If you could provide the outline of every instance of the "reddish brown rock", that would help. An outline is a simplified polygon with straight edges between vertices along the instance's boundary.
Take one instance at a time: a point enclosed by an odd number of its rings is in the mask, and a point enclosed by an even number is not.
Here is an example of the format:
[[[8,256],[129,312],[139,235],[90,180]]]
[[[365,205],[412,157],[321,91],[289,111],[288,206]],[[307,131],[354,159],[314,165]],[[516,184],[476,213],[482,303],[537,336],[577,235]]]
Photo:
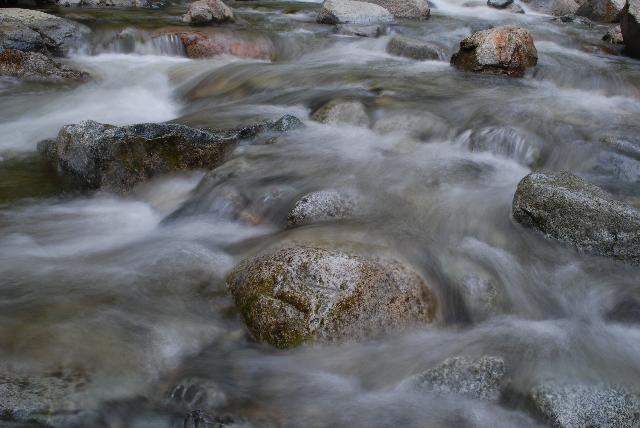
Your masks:
[[[531,33],[526,29],[510,26],[503,26],[474,33],[461,41],[459,51],[452,56],[451,64],[463,70],[483,73],[500,74],[522,78],[527,68],[536,66],[538,57]]]
[[[186,53],[189,58],[207,58],[225,54],[242,58],[246,58],[266,60],[272,60],[275,56],[275,47],[272,41],[266,37],[252,36],[247,36],[236,33],[228,32],[218,32],[214,33],[173,31],[168,33],[178,36],[185,48]]]

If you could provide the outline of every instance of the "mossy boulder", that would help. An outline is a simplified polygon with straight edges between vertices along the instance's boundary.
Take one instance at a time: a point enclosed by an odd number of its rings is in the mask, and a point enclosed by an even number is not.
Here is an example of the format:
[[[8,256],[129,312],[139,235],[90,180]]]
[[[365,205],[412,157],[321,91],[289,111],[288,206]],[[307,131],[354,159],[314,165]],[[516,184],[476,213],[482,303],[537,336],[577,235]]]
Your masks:
[[[436,316],[436,297],[421,276],[398,260],[366,257],[339,250],[302,246],[295,246],[275,250],[242,262],[227,276],[227,285],[250,331],[257,340],[282,348],[290,348],[305,342],[326,342],[362,339],[386,332],[432,322]]]

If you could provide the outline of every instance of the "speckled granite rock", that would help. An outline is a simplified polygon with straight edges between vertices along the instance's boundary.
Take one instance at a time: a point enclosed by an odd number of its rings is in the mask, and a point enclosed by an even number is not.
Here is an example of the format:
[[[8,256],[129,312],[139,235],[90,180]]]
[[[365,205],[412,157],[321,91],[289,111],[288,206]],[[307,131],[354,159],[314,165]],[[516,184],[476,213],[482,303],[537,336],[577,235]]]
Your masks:
[[[431,43],[400,36],[394,36],[389,42],[386,48],[386,51],[391,54],[417,60],[435,60],[444,59],[444,54],[440,48]]]
[[[322,5],[317,17],[317,22],[325,24],[355,24],[366,25],[393,21],[393,15],[386,9],[375,4],[361,1],[343,0],[325,0]]]
[[[358,101],[332,100],[323,105],[312,114],[311,118],[316,121],[327,124],[349,124],[355,126],[359,126],[368,127],[370,124],[370,120],[364,105]]]
[[[257,340],[269,343],[279,348],[289,348],[305,342],[322,341],[355,340],[389,331],[431,322],[436,316],[436,297],[417,273],[398,261],[386,259],[368,258],[346,252],[312,247],[297,246],[275,250],[260,256],[243,261],[228,276],[227,285],[250,331]]]
[[[495,74],[503,74],[516,77],[522,77],[527,69],[536,65],[538,57],[531,33],[526,29],[510,26],[503,26],[477,32],[461,41],[459,51],[452,56],[451,63],[461,70]]]
[[[349,192],[341,192],[334,190],[324,190],[307,194],[297,201],[288,216],[288,226],[297,226],[314,223],[349,218],[355,215],[358,208],[357,196]]]
[[[616,22],[620,13],[625,5],[625,0],[586,0],[578,9],[576,12],[577,15],[585,17],[595,21],[611,23],[612,22]]]
[[[375,4],[380,6],[392,13],[394,17],[409,19],[427,19],[430,15],[430,9],[427,0],[366,0],[366,2]]]
[[[552,15],[561,17],[574,15],[580,7],[580,3],[575,0],[552,0],[550,8],[550,11]]]
[[[63,82],[76,81],[81,82],[89,79],[88,73],[74,69],[56,62],[44,54],[37,52],[27,52],[11,49],[6,49],[0,52],[0,76],[6,76],[13,77],[28,81],[51,82]]]
[[[198,0],[189,4],[187,12],[183,17],[183,22],[193,25],[203,25],[214,22],[231,22],[235,21],[235,16],[232,9],[221,0]]]
[[[470,359],[466,357],[457,356],[448,358],[438,366],[418,375],[411,379],[411,384],[420,390],[445,394],[451,394],[462,395],[468,398],[489,401],[498,401],[505,382],[505,370],[503,358],[491,356],[484,356],[477,359]]]
[[[513,218],[521,224],[538,229],[549,236],[574,245],[580,250],[600,255],[607,256],[634,263],[640,263],[640,210],[615,200],[603,190],[568,172],[550,173],[535,172],[525,176],[518,185],[514,198],[512,208]]]
[[[88,37],[90,30],[84,25],[40,11],[16,8],[0,8],[0,49],[12,49],[28,51],[46,52],[57,55],[62,54],[72,48],[77,47]]]
[[[636,427],[640,426],[640,397],[620,387],[608,386],[574,385],[545,385],[534,388],[529,395],[529,399],[533,408],[553,426],[559,428],[577,428],[592,427],[607,428]]]

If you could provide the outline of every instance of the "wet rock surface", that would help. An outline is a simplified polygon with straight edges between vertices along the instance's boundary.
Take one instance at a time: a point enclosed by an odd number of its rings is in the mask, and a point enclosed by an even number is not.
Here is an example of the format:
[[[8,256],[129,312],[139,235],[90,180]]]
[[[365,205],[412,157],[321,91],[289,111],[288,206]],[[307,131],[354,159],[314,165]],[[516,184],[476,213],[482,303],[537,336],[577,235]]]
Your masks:
[[[82,82],[89,79],[88,73],[60,64],[42,53],[36,52],[27,52],[11,49],[6,49],[0,52],[0,76],[5,76],[17,78],[28,81],[49,82]]]
[[[214,22],[230,22],[235,21],[235,16],[232,9],[221,0],[198,0],[189,4],[187,12],[183,17],[183,22],[194,25],[203,25]]]
[[[297,201],[288,216],[288,224],[290,227],[321,222],[332,221],[351,218],[357,213],[358,207],[358,203],[357,196],[350,192],[331,190],[324,190],[307,194]]]
[[[485,356],[475,359],[459,356],[447,358],[439,365],[414,377],[410,382],[417,390],[442,394],[447,394],[461,395],[467,398],[490,401],[497,401],[505,384],[505,368],[503,359],[495,356]]]
[[[477,32],[461,41],[459,51],[452,56],[451,63],[458,68],[467,71],[496,74],[502,74],[517,77],[522,77],[527,69],[536,65],[538,57],[531,33],[525,29],[511,26],[505,26]]]
[[[345,0],[325,0],[322,5],[317,17],[317,22],[324,24],[353,24],[366,25],[389,22],[393,21],[393,16],[387,9],[372,3],[359,1]]]
[[[276,52],[275,47],[272,41],[266,37],[252,36],[248,36],[231,32],[217,32],[213,33],[172,30],[162,32],[162,34],[175,35],[179,38],[183,45],[187,56],[194,59],[203,58],[208,58],[226,54],[243,58],[247,58],[263,60],[270,60],[275,57]]]
[[[384,8],[393,14],[393,17],[409,19],[427,19],[430,15],[430,10],[428,2],[425,0],[367,0],[367,3],[371,3],[376,4]]]
[[[640,425],[640,396],[621,387],[584,385],[545,385],[534,388],[531,392],[529,398],[535,410],[554,427],[561,428],[600,427],[632,427]]]
[[[575,0],[553,0],[551,3],[550,10],[551,14],[561,17],[565,16],[569,17],[573,15],[577,12],[580,7],[580,3]]]
[[[400,36],[394,36],[389,42],[386,48],[386,51],[391,54],[417,60],[437,60],[444,59],[444,53],[435,45],[431,43]]]
[[[415,272],[398,261],[363,257],[343,251],[301,246],[296,246],[277,250],[243,261],[228,275],[227,284],[250,331],[257,340],[266,342],[279,348],[289,348],[305,342],[351,340],[356,340],[394,330],[425,324],[434,320],[436,313],[436,298],[422,278]]]
[[[553,238],[575,245],[578,249],[587,252],[610,257],[633,263],[640,263],[640,210],[615,200],[603,190],[568,172],[550,173],[530,173],[520,181],[514,197],[512,211],[514,219],[525,226],[534,228]]]

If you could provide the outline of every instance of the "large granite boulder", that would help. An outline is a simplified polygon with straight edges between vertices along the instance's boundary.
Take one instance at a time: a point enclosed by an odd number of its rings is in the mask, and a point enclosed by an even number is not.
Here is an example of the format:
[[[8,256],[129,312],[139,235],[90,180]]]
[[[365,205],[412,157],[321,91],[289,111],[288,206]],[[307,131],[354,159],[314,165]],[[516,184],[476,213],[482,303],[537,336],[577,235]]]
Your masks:
[[[63,54],[70,49],[80,46],[87,37],[90,31],[86,26],[72,21],[39,11],[16,8],[0,8],[0,50],[11,49],[48,53],[59,55]]]
[[[395,17],[409,19],[427,19],[430,15],[430,8],[427,0],[366,0],[366,2],[378,5],[386,9]]]
[[[189,4],[187,12],[183,17],[183,22],[194,25],[203,25],[214,22],[231,22],[236,20],[232,9],[221,0],[197,0],[190,4]]]
[[[628,0],[621,14],[621,30],[625,47],[625,53],[636,58],[640,58],[640,0]]]
[[[335,25],[336,24],[353,24],[366,25],[393,21],[393,16],[387,9],[372,3],[360,1],[344,0],[325,0],[318,14],[317,19],[318,23]]]
[[[290,120],[286,116],[276,122],[269,121],[234,130],[218,131],[191,128],[183,125],[147,123],[120,127],[89,121],[63,127],[55,140],[50,140],[40,145],[40,150],[55,161],[62,172],[76,179],[85,188],[103,188],[122,193],[126,192],[138,183],[163,173],[200,168],[213,168],[223,163],[239,139],[252,137],[261,132],[268,131],[280,132]]]
[[[555,385],[551,384],[536,387],[529,393],[529,400],[531,407],[554,427],[561,428],[606,427],[610,428],[623,427],[640,427],[640,396],[621,387],[611,386],[573,384],[565,385]]]
[[[53,82],[66,82],[73,81],[80,82],[88,80],[89,76],[88,73],[74,69],[56,62],[44,54],[37,52],[28,52],[12,49],[6,49],[0,52],[0,76],[4,76],[13,77],[28,81]]]
[[[577,15],[585,17],[595,21],[610,23],[618,21],[620,13],[625,6],[625,0],[587,0],[580,6],[576,12]]]
[[[640,263],[640,210],[616,200],[603,190],[568,172],[549,173],[535,172],[524,177],[518,185],[513,201],[512,211],[514,219],[525,226],[535,228],[553,238],[572,244],[582,251],[615,258],[633,263]]]
[[[452,56],[451,63],[458,68],[468,71],[497,74],[519,77],[523,76],[527,68],[535,66],[538,58],[532,35],[528,30],[522,28],[510,26],[503,26],[477,32],[461,41],[459,51]]]
[[[355,340],[382,333],[432,322],[436,315],[436,297],[418,273],[396,260],[361,256],[344,251],[303,246],[296,246],[280,249],[243,261],[228,275],[227,285],[250,331],[257,340],[282,348],[289,348],[308,341],[324,341]]]

